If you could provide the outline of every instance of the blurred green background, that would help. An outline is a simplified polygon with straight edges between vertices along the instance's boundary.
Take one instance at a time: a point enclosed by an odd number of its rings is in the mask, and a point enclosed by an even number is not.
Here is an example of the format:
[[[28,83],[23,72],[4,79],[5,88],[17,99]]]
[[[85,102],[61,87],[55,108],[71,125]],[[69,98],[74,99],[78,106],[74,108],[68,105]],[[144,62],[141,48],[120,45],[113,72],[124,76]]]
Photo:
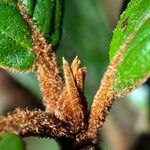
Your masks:
[[[62,56],[66,58],[70,63],[77,54],[81,60],[82,65],[86,66],[88,71],[86,79],[85,94],[88,100],[89,108],[93,98],[100,84],[100,81],[106,69],[109,62],[108,57],[109,46],[113,32],[113,30],[117,23],[121,9],[122,5],[122,0],[66,0],[66,5],[65,9],[64,22],[63,34],[61,43],[57,51],[58,63],[61,67],[62,63]],[[125,98],[116,101],[112,109],[110,114],[107,118],[103,128],[100,142],[104,150],[123,150],[132,149],[137,144],[139,139],[144,135],[149,135],[150,130],[149,119],[149,108],[150,90],[147,85],[144,85],[138,89],[134,91]],[[32,109],[36,107],[40,108],[41,97],[37,79],[33,74],[21,74],[17,73],[7,72],[1,69],[0,72],[0,113],[4,114],[8,112],[8,110],[12,110],[16,107],[28,107]],[[52,139],[43,139],[32,137],[24,138],[27,144],[27,150],[58,150],[59,148],[56,142]]]

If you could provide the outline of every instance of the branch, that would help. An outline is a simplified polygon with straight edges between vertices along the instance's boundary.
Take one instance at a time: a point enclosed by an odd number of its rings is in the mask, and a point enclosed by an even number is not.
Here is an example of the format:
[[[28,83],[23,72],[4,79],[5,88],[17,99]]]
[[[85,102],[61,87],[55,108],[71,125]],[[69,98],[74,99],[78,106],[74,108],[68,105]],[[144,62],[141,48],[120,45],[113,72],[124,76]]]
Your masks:
[[[43,103],[46,108],[46,111],[51,114],[55,114],[56,104],[59,97],[62,91],[62,88],[63,84],[62,79],[59,74],[59,70],[57,66],[56,57],[56,56],[52,51],[52,49],[50,45],[48,45],[45,39],[40,33],[39,31],[34,28],[34,24],[26,12],[24,7],[22,3],[19,1],[18,5],[21,13],[29,25],[32,33],[32,36],[34,44],[33,52],[35,53],[37,59],[35,65],[34,70],[32,70],[36,72],[40,85],[43,98]]]
[[[58,137],[56,138],[63,137],[69,135],[67,125],[65,124],[55,117],[48,114],[42,111],[38,110],[32,111],[18,109],[14,112],[9,114],[5,117],[0,118],[0,135],[1,135],[7,132],[12,132],[19,135],[24,136],[33,136],[50,137]]]
[[[62,91],[63,83],[61,78],[59,75],[59,71],[57,67],[55,54],[51,52],[50,47],[47,47],[47,52],[44,52],[45,49],[42,49],[43,52],[40,53],[37,59],[36,66],[36,72],[39,82],[41,90],[43,97],[43,101],[44,105],[46,108],[46,112],[50,113],[51,114],[55,114],[56,106],[57,106],[57,102]],[[39,48],[38,49],[39,51]]]

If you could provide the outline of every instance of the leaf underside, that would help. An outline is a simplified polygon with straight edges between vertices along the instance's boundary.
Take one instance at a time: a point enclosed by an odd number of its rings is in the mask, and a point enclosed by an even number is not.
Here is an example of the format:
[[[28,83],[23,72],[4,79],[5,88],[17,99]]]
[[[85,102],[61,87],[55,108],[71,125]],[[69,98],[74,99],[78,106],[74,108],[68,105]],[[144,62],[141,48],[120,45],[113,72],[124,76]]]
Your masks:
[[[18,8],[17,3],[13,0],[3,0],[1,1],[0,2],[0,63],[2,67],[9,68],[21,71],[27,70],[31,68],[34,62],[35,58],[35,57],[31,51],[33,47],[33,42],[31,37],[30,30],[26,22],[20,12]]]
[[[122,15],[120,20],[114,32],[110,48],[110,60],[112,61],[118,53],[122,54],[121,62],[118,67],[115,76],[114,84],[114,88],[115,92],[119,93],[123,93],[123,92],[133,88],[135,86],[139,84],[143,79],[149,75],[150,75],[150,1],[148,0],[131,0],[131,1],[128,6],[128,7]]]

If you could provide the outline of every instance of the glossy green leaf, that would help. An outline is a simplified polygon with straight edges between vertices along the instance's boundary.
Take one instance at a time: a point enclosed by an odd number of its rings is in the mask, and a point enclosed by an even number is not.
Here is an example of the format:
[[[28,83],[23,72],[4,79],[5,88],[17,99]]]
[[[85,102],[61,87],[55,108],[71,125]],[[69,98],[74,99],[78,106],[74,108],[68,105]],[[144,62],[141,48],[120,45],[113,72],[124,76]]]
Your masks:
[[[53,22],[54,20],[53,27],[53,28],[50,34],[50,36],[49,43],[50,43],[55,46],[57,46],[59,43],[61,39],[62,29],[63,18],[64,4],[64,0],[56,0],[55,9],[55,16]]]
[[[25,150],[25,144],[20,137],[15,135],[11,133],[6,133],[8,134],[3,135],[3,137],[0,137],[0,150]]]
[[[55,9],[55,0],[37,0],[37,1],[34,12],[33,16],[33,20],[35,23],[35,27],[41,31],[47,39],[49,36],[49,34],[51,30],[53,23],[52,21],[51,21],[54,16],[53,10]]]
[[[64,0],[37,0],[35,7],[33,11],[33,18],[32,18],[35,24],[35,28],[39,29],[44,36],[47,40],[47,42],[53,45],[53,46],[57,46],[59,43],[61,37],[62,29],[63,12],[64,6]],[[27,9],[27,11],[32,7],[28,6]]]
[[[32,39],[30,34],[30,30],[26,22],[20,12],[17,5],[17,2],[13,0],[4,0],[0,1],[0,63],[2,67],[15,69],[16,70],[23,71],[31,68],[34,62],[35,58],[32,52],[31,51],[33,47],[33,44]]]
[[[122,57],[121,60],[122,60],[117,69],[115,76],[115,82],[114,88],[116,92],[122,92],[136,85],[144,78],[149,75],[150,75],[150,0],[131,0],[131,1],[128,6],[128,7],[122,15],[120,20],[114,33],[110,48],[110,60],[112,61],[114,57],[115,57],[117,53],[122,53]]]

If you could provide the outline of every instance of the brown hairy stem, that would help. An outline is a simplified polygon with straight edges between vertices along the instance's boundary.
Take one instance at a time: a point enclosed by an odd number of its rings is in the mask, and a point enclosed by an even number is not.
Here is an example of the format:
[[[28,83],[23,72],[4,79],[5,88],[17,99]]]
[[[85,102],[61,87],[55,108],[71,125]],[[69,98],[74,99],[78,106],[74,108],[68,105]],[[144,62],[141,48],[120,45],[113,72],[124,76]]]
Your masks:
[[[46,108],[46,112],[50,113],[51,114],[55,114],[55,113],[57,102],[61,93],[63,84],[61,77],[59,75],[59,71],[56,63],[56,59],[55,54],[51,52],[50,47],[51,46],[45,46],[41,49],[40,50],[38,46],[37,48],[35,49],[39,51],[39,52],[36,63],[36,72],[39,82],[41,89],[41,90],[43,97],[43,102]],[[38,53],[37,51],[36,54]]]
[[[39,82],[41,89],[41,90],[43,97],[43,103],[46,108],[46,111],[51,114],[55,114],[56,103],[61,93],[63,84],[62,79],[59,75],[59,70],[57,66],[56,60],[56,56],[52,51],[52,49],[50,45],[48,45],[46,41],[39,31],[34,28],[34,24],[25,11],[25,9],[22,3],[20,1],[18,5],[23,16],[28,23],[30,27],[34,44],[33,52],[35,53],[36,57],[36,62],[34,66],[34,72],[35,70],[39,81]]]
[[[0,135],[1,135],[7,132],[11,132],[22,136],[31,136],[57,137],[63,137],[67,135],[69,135],[67,127],[67,125],[62,122],[54,116],[51,116],[45,112],[39,110],[31,111],[19,109],[18,109],[14,112],[9,114],[5,117],[1,117],[0,120]]]

